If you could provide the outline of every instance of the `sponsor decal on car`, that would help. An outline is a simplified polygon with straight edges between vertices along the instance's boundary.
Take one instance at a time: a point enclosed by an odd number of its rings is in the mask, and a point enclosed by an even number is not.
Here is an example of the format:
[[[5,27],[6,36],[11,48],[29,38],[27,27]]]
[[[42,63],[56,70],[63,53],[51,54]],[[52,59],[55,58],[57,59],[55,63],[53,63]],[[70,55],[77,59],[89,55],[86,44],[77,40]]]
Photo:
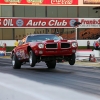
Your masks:
[[[26,54],[24,50],[18,50],[16,53],[16,54],[19,60],[20,58],[20,60],[23,59],[29,58],[28,54]]]

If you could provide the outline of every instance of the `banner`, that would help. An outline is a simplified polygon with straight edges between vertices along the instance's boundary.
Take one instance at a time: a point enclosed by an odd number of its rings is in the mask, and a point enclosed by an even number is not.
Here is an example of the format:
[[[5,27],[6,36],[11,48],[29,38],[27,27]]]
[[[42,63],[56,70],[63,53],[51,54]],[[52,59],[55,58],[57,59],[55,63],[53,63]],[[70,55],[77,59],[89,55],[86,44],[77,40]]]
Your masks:
[[[83,4],[100,4],[100,0],[83,0]]]
[[[5,56],[6,54],[6,48],[0,47],[0,56]]]
[[[78,0],[0,0],[0,5],[38,5],[42,6],[40,5],[47,6],[63,6],[66,5],[64,6],[71,5],[78,5]]]
[[[76,19],[72,18],[74,19],[62,18],[17,18],[11,17],[13,18],[0,18],[0,28],[68,28],[73,27],[74,22],[78,21],[77,17]]]
[[[21,5],[26,6],[24,5],[29,5],[32,6],[30,5],[44,6],[100,6],[100,0],[0,0],[0,5]]]
[[[74,25],[72,25],[76,22],[80,22],[81,24],[78,26],[76,27],[81,28],[100,28],[100,18],[24,18],[24,17],[22,18],[18,17],[20,18],[15,17],[17,18],[13,17],[9,17],[5,18],[1,17],[0,20],[0,28],[74,28]]]
[[[79,22],[82,23],[77,27],[82,28],[100,28],[100,18],[79,18]]]
[[[96,6],[100,6],[100,0],[78,0],[78,6],[93,6],[91,7]]]

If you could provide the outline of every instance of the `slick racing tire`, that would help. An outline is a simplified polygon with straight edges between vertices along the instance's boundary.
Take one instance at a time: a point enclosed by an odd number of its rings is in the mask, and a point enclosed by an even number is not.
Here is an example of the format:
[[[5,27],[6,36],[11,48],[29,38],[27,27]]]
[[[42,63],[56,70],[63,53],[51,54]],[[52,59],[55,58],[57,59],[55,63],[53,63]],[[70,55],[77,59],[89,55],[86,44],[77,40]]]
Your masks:
[[[12,64],[14,69],[20,69],[21,67],[21,63],[18,59],[15,53],[14,55],[13,53],[12,58]]]
[[[29,52],[29,63],[31,67],[34,67],[36,63],[36,58],[35,54],[32,50],[30,51]]]
[[[49,69],[55,69],[56,65],[56,60],[52,60],[54,61],[47,61],[46,64]]]
[[[75,60],[76,58],[75,53],[73,54],[69,57],[69,63],[70,65],[74,65],[75,64]]]

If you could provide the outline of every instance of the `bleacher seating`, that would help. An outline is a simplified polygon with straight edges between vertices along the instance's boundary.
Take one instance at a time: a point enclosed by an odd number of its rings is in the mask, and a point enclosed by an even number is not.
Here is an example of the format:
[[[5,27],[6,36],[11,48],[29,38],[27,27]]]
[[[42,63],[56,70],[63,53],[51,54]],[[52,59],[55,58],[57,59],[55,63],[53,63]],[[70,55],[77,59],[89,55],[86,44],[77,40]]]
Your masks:
[[[92,28],[90,29],[88,29],[84,31],[79,32],[79,38],[82,39],[98,39],[96,38],[100,37],[100,29],[94,28],[95,29]]]
[[[75,33],[69,34],[71,33],[67,34],[62,34],[61,36],[65,39],[70,39],[68,40],[75,39]]]
[[[94,28],[89,28],[91,29],[86,29],[79,32],[78,35],[79,39],[96,39],[100,37],[100,29]],[[66,34],[67,33],[60,35],[65,39],[70,39],[68,40],[75,39],[75,33],[70,33]]]

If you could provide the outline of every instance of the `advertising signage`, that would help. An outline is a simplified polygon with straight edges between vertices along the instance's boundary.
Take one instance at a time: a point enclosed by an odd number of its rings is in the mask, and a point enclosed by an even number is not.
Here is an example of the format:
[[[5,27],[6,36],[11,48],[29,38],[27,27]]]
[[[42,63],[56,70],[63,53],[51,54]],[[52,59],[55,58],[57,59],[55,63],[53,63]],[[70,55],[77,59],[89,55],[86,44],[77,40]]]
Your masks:
[[[0,20],[0,28],[75,28],[74,25],[75,22],[79,22],[82,23],[78,26],[76,27],[81,28],[100,28],[100,18],[22,18],[18,17],[20,18],[15,17],[17,18],[11,17],[5,18],[1,17]]]
[[[21,18],[15,17],[17,18],[13,17],[8,17],[6,18],[0,17],[0,28],[75,28],[74,25],[75,22],[78,22],[82,23],[78,26],[76,27],[81,28],[100,28],[100,18]]]
[[[69,5],[78,5],[78,0],[0,0],[0,5],[33,5],[46,6],[63,6],[66,5],[64,6]]]
[[[83,4],[100,4],[100,0],[83,0]]]
[[[82,28],[100,28],[100,18],[79,18],[78,20],[81,24],[77,27]]]
[[[0,0],[0,5],[23,5],[24,6],[26,5],[33,6],[31,5],[36,6],[100,6],[100,0]]]
[[[78,19],[74,19],[62,18],[15,18],[11,17],[13,18],[0,18],[0,28],[68,28],[75,27],[73,26],[74,22],[78,21]]]

